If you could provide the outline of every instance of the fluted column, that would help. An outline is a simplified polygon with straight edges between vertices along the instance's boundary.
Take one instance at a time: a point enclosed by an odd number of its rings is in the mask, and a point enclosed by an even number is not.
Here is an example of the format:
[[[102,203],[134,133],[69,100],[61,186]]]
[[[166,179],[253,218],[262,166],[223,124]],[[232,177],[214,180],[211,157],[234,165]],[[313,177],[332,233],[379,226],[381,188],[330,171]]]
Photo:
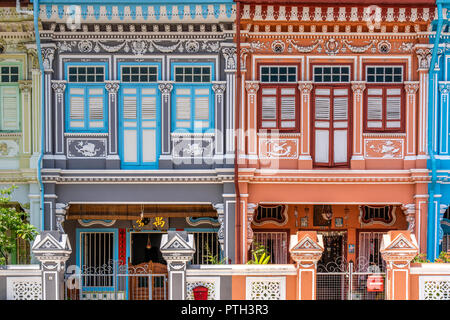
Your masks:
[[[64,95],[66,87],[66,80],[51,80],[52,88],[55,94],[54,105],[54,115],[55,123],[54,121],[55,128],[54,133],[55,131],[55,148],[54,152],[57,157],[58,158],[54,160],[58,163],[57,167],[64,169],[66,168],[66,159],[64,147],[64,128],[65,116],[64,118],[65,111],[64,100]]]
[[[162,97],[161,102],[161,152],[159,164],[159,169],[169,169],[173,167],[172,158],[171,129],[171,93],[173,89],[173,83],[174,82],[170,81],[159,82],[158,88],[161,92]]]
[[[406,99],[406,142],[406,154],[404,160],[404,169],[416,168],[416,134],[417,136],[416,123],[417,116],[416,107],[416,95],[419,88],[419,82],[415,81],[409,81],[405,83]]]
[[[106,161],[106,169],[120,169],[120,158],[118,152],[118,93],[120,82],[110,80],[105,82],[105,88],[108,92],[108,149]]]
[[[247,93],[247,125],[242,125],[242,129],[246,128],[245,129],[247,138],[247,143],[246,154],[248,157],[249,164],[254,166],[257,164],[258,156],[257,154],[258,150],[257,144],[258,142],[257,134],[258,130],[257,117],[258,112],[257,109],[257,93],[259,89],[259,81],[246,81],[245,86]]]
[[[363,106],[363,93],[366,87],[365,82],[358,81],[352,82],[353,98],[353,141],[351,163],[351,169],[365,169],[365,164],[363,152],[363,145],[364,141],[363,136],[363,113],[364,115]]]
[[[310,122],[311,110],[310,103],[311,105],[311,92],[313,88],[313,85],[311,81],[304,81],[302,82],[298,82],[298,87],[300,91],[301,97],[301,119],[300,117],[301,125],[300,129],[301,131],[301,149],[298,164],[298,169],[312,169],[313,163],[311,155],[310,143],[311,139],[311,126]]]
[[[214,90],[215,98],[215,150],[214,155],[216,164],[223,164],[224,146],[224,95],[226,88],[226,81],[214,81],[212,87],[213,92]]]

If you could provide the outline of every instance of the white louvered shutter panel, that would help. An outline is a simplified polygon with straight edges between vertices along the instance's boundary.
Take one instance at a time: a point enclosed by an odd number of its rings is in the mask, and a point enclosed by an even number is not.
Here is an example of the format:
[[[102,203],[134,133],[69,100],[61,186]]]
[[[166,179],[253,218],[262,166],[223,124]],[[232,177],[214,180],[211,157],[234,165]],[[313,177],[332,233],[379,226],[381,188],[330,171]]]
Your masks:
[[[315,119],[318,120],[330,120],[330,97],[322,96],[317,96],[316,94],[315,101]],[[317,90],[316,93],[317,94],[319,90]],[[323,93],[326,93],[325,89]],[[329,94],[329,89],[328,92]]]
[[[89,121],[90,119],[89,126],[92,127],[103,127],[104,113],[103,89],[99,88],[95,88],[93,89],[89,89],[89,97],[88,101],[89,105]]]
[[[386,128],[390,129],[401,128],[401,89],[387,89],[386,92]]]
[[[142,119],[145,120],[156,120],[156,97],[152,96],[143,96],[142,99]]]
[[[200,96],[196,96],[198,97],[195,97],[195,120],[209,120],[209,97]]]
[[[262,88],[262,104],[261,108],[262,112],[261,116],[262,118],[262,128],[276,128],[277,110],[277,104],[276,89],[272,88]]]
[[[0,129],[5,130],[19,130],[19,92],[18,88],[14,87],[3,87],[1,94],[1,121],[2,121]]]
[[[281,128],[295,128],[296,121],[296,110],[295,112],[296,105],[295,88],[287,88],[285,89],[281,89]]]
[[[348,97],[335,97],[334,99],[333,112],[333,119],[336,120],[348,120]]]
[[[70,118],[70,127],[77,128],[84,127],[84,121],[85,115],[84,116],[85,93],[85,89],[81,88],[72,88],[69,90]]]
[[[124,96],[123,111],[124,115],[123,115],[125,120],[136,120],[137,118],[137,97],[135,96]]]
[[[382,120],[383,100],[382,96],[383,92],[383,89],[368,89],[367,92],[368,95],[367,100],[367,128],[382,128]]]

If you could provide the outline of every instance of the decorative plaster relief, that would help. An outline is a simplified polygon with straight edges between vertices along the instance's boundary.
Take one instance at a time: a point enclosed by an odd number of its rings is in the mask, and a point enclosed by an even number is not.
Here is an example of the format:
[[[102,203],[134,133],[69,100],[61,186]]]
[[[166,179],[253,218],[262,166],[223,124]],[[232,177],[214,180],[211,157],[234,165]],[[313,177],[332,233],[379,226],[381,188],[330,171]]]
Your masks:
[[[18,155],[19,153],[19,142],[14,140],[0,140],[0,156],[3,157],[14,157]]]
[[[209,137],[208,138],[187,136],[172,137],[173,147],[173,158],[205,158],[213,156],[213,139]]]
[[[404,155],[404,141],[401,139],[364,139],[364,146],[365,150],[364,154],[366,159],[403,159]]]
[[[67,138],[67,158],[89,158],[93,159],[104,158],[106,157],[106,139],[102,139],[100,138],[96,139],[92,138],[81,139],[77,139]]]
[[[262,159],[298,159],[298,139],[271,139],[259,138],[259,157]]]

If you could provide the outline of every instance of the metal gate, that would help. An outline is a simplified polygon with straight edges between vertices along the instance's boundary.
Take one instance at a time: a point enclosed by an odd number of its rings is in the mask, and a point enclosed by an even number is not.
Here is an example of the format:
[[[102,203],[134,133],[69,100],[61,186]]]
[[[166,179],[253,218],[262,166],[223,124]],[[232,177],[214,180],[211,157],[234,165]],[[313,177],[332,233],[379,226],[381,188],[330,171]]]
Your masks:
[[[98,267],[88,267],[76,268],[75,273],[66,273],[64,283],[66,300],[167,300],[168,296],[167,285],[167,274],[161,273],[153,273],[148,268],[144,267],[129,266],[115,261],[110,262]]]
[[[316,287],[316,300],[385,300],[385,288],[386,272],[380,267],[376,265],[369,265],[363,261],[357,261],[355,265],[352,261],[347,263],[344,258],[339,258],[334,261],[326,264],[319,264],[317,268]]]

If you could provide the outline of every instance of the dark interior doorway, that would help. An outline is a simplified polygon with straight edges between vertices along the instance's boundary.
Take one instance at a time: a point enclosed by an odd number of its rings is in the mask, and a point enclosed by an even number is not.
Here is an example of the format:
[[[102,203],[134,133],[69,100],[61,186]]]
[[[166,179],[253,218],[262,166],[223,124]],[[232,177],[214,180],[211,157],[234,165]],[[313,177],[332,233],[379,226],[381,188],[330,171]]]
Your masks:
[[[166,262],[161,253],[160,248],[162,233],[131,233],[131,265],[137,265],[141,263],[146,263],[152,261],[152,262],[166,264]]]

